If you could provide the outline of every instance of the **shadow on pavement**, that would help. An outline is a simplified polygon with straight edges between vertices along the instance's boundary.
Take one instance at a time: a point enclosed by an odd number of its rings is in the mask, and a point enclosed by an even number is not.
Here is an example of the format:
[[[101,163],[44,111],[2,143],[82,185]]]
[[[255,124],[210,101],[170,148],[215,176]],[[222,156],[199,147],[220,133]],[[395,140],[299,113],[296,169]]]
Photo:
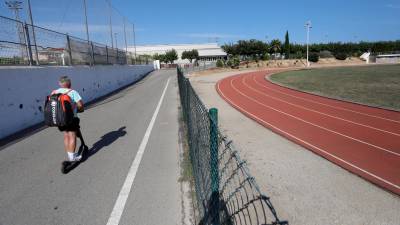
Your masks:
[[[80,164],[84,162],[103,148],[110,145],[114,142],[121,137],[125,136],[128,133],[124,130],[126,129],[125,125],[117,130],[109,132],[103,135],[100,140],[99,140],[95,143],[94,143],[90,149],[86,149],[85,152],[82,153],[84,147],[82,144],[79,148],[78,153],[83,155],[82,156],[82,160],[78,162],[72,164],[67,167],[69,168],[64,169],[64,174],[68,173],[74,169]]]
[[[99,140],[95,143],[92,146],[88,151],[84,159],[85,160],[95,154],[104,147],[108,146],[114,142],[121,137],[125,136],[128,133],[124,130],[126,129],[125,125],[117,130],[109,132],[103,135],[100,140]]]

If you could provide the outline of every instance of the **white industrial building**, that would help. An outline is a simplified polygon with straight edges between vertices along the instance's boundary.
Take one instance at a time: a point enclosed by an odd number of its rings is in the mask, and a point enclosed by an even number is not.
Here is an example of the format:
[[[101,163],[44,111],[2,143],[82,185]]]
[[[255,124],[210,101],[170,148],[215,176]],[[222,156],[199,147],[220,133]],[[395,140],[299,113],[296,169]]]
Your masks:
[[[180,64],[189,63],[189,60],[185,59],[186,60],[181,60],[182,52],[191,50],[196,49],[199,54],[199,60],[204,61],[216,61],[219,59],[226,59],[227,55],[217,43],[206,43],[204,44],[174,44],[168,45],[170,44],[160,45],[150,45],[136,46],[136,55],[145,55],[164,54],[168,51],[173,49],[177,50],[178,58],[179,59],[174,62]],[[133,53],[135,52],[135,48],[131,45],[127,50]]]

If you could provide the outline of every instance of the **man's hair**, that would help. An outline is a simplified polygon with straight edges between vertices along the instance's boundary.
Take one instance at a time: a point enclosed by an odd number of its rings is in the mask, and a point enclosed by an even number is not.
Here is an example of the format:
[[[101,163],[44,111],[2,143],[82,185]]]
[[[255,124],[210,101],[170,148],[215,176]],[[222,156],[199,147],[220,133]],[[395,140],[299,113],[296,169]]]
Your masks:
[[[67,76],[62,76],[59,78],[59,82],[62,84],[66,86],[70,86],[71,84],[71,79]]]
[[[59,78],[59,82],[62,83],[71,83],[71,79],[67,76],[62,76]]]

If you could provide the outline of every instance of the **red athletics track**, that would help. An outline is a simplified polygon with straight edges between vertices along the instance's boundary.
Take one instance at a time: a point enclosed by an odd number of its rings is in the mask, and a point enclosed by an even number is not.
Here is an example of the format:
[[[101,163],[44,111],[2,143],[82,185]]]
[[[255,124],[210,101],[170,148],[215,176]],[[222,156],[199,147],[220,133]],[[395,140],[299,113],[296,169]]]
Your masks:
[[[350,171],[361,176],[370,181],[395,193],[400,195],[400,112],[385,110],[337,100],[322,97],[286,88],[272,83],[265,79],[265,75],[270,75],[271,71],[261,71],[232,76],[221,80],[217,84],[216,88],[219,94],[231,105],[266,127],[307,148],[325,158]]]

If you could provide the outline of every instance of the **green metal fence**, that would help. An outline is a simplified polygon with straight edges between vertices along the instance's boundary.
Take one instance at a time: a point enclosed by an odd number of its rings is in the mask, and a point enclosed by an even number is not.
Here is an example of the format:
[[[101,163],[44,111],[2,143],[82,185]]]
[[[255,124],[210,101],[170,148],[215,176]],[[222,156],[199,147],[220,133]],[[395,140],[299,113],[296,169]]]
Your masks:
[[[217,109],[213,109],[207,110],[180,68],[177,69],[179,88],[183,117],[187,128],[186,131],[188,140],[190,160],[192,165],[196,198],[196,224],[206,225],[210,224],[215,225],[245,224],[247,225],[288,224],[288,222],[279,220],[276,212],[272,204],[267,196],[262,194],[253,176],[250,174],[245,162],[240,157],[232,141],[218,129],[218,114]]]

